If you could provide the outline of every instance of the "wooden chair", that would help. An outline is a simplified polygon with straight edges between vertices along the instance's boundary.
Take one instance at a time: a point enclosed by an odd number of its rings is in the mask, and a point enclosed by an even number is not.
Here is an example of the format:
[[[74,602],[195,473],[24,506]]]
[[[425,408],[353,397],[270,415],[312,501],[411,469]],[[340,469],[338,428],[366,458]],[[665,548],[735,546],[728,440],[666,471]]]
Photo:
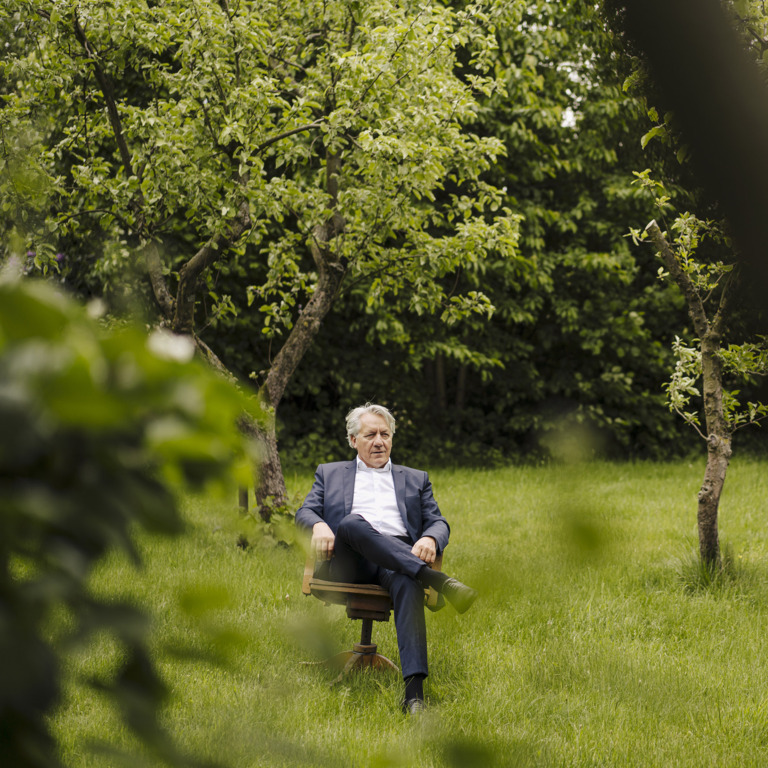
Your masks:
[[[341,670],[339,675],[331,684],[337,683],[350,671],[362,669],[384,669],[399,671],[397,666],[389,659],[377,652],[377,645],[372,642],[372,621],[388,621],[392,607],[391,597],[385,588],[375,584],[359,584],[329,581],[315,577],[315,560],[311,553],[306,560],[302,585],[302,592],[306,595],[311,595],[321,600],[327,605],[331,603],[345,605],[347,616],[351,619],[362,621],[360,642],[353,645],[352,650],[343,651],[330,659],[325,663]],[[438,610],[442,605],[442,601],[435,589],[427,588],[425,592],[425,605],[432,610]],[[431,567],[441,571],[442,553]]]

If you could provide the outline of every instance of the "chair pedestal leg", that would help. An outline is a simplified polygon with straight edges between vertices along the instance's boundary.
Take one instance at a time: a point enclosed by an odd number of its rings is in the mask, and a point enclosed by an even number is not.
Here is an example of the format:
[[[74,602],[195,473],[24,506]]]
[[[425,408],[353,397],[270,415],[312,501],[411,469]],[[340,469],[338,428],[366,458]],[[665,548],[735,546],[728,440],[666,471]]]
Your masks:
[[[366,669],[399,671],[398,667],[391,660],[377,652],[377,645],[371,642],[372,626],[372,619],[362,618],[361,642],[354,645],[352,650],[341,652],[329,660],[329,664],[341,669],[340,674],[330,684],[334,685],[342,680],[349,672]]]

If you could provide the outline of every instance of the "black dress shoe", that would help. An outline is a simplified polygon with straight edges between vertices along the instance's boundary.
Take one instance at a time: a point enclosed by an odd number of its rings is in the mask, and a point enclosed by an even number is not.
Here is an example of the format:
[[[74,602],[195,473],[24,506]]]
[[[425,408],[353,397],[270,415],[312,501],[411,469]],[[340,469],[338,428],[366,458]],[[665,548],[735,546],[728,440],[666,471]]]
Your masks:
[[[402,706],[404,712],[410,716],[418,716],[426,711],[426,705],[423,699],[413,698],[404,702]]]
[[[442,589],[442,593],[448,601],[455,608],[458,613],[462,614],[468,610],[476,599],[478,595],[477,591],[453,578],[448,578]]]

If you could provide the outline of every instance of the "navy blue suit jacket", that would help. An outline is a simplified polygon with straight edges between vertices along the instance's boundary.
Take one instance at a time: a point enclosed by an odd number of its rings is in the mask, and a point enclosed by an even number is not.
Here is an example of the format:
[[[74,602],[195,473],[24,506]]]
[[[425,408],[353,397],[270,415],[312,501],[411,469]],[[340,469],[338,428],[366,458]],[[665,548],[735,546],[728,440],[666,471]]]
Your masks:
[[[399,465],[392,464],[393,480],[398,506],[408,534],[414,542],[423,536],[430,536],[436,541],[438,553],[442,552],[448,542],[450,529],[434,498],[431,483],[426,472]],[[312,488],[296,514],[296,524],[309,530],[318,522],[325,522],[335,534],[342,519],[351,512],[357,466],[357,458],[349,462],[335,462],[318,466]]]

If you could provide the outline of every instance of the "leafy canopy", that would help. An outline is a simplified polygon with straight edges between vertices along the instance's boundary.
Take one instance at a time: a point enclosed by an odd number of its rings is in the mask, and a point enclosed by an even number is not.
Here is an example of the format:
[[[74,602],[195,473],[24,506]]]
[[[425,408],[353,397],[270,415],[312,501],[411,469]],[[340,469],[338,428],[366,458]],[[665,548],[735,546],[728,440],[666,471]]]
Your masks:
[[[101,242],[94,269],[105,287],[120,281],[140,246],[162,241],[166,273],[218,235],[213,261],[238,260],[242,295],[219,296],[209,274],[207,283],[220,317],[243,310],[245,295],[260,308],[267,336],[288,328],[317,280],[311,249],[324,244],[320,228],[334,221],[332,259],[347,266],[351,278],[369,284],[368,301],[376,305],[392,294],[406,292],[414,312],[440,311],[448,323],[472,310],[489,311],[479,291],[450,301],[437,279],[462,265],[473,269],[491,251],[515,259],[517,217],[503,207],[498,191],[478,179],[504,150],[498,139],[469,132],[464,126],[478,115],[477,95],[495,92],[501,83],[488,68],[495,50],[494,3],[472,2],[459,11],[433,4],[377,2],[278,2],[198,3],[187,0],[151,4],[140,0],[22,3],[4,1],[25,44],[5,65],[5,75],[21,87],[5,96],[7,118],[40,131],[44,149],[38,165],[47,176],[51,198],[48,232],[31,235],[30,250],[53,258],[65,241]]]

